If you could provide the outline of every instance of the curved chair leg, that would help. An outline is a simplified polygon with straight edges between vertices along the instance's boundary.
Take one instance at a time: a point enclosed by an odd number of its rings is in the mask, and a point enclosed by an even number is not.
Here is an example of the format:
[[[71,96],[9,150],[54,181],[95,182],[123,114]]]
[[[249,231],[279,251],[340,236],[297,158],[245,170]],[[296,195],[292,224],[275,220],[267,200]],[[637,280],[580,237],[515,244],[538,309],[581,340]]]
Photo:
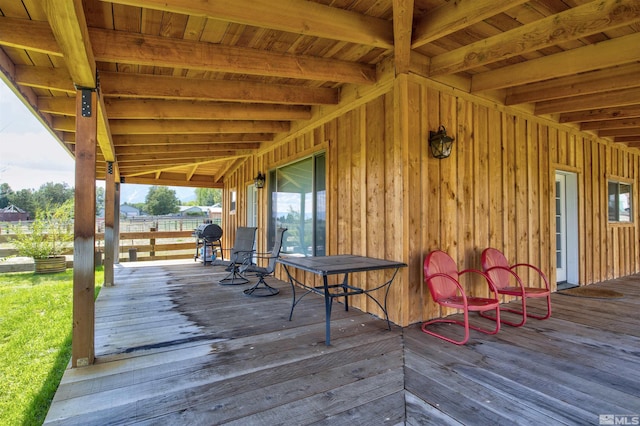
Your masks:
[[[526,305],[525,298],[521,298],[521,310],[512,309],[510,308],[500,308],[500,311],[504,312],[508,312],[520,315],[523,319],[518,323],[512,322],[501,318],[499,322],[515,327],[519,327],[523,326],[526,322],[527,315],[526,312]],[[479,315],[483,317],[491,320],[496,321],[495,317],[488,315],[484,312],[479,312]]]
[[[259,297],[265,297],[274,296],[279,294],[279,290],[267,284],[262,275],[259,280],[255,285],[250,288],[243,291],[244,294],[248,296]]]
[[[219,285],[238,285],[245,284],[249,282],[249,280],[239,272],[238,268],[234,264],[229,274],[219,281]]]
[[[464,321],[449,319],[437,319],[428,321],[422,324],[421,330],[426,333],[458,345],[463,345],[469,340],[469,330],[471,329],[490,335],[497,334],[500,329],[500,319],[499,308],[496,308],[496,317],[498,318],[495,329],[491,330],[485,329],[469,324],[468,311],[464,311]],[[464,327],[465,333],[463,340],[455,340],[429,330],[425,327],[435,323],[447,323],[456,324]],[[479,311],[480,315],[495,321],[495,318],[483,315],[484,311]]]

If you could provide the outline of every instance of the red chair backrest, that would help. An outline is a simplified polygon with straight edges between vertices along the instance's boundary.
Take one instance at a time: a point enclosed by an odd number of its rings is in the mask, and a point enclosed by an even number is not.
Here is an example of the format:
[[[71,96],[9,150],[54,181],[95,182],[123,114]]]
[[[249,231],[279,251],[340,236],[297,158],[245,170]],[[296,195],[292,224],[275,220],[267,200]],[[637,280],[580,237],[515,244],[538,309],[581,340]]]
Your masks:
[[[440,300],[456,295],[458,292],[455,282],[457,282],[459,277],[456,263],[453,260],[447,253],[439,250],[431,252],[427,255],[424,261],[424,279],[428,286],[432,296],[436,302]],[[435,274],[445,274],[451,277],[452,279],[440,276],[432,277]]]
[[[482,267],[485,272],[491,268],[497,266],[509,269],[510,266],[506,258],[502,252],[494,248],[487,248],[482,252],[481,261]],[[516,279],[511,273],[503,269],[495,269],[487,272],[487,274],[493,282],[497,288],[509,287],[511,282]]]

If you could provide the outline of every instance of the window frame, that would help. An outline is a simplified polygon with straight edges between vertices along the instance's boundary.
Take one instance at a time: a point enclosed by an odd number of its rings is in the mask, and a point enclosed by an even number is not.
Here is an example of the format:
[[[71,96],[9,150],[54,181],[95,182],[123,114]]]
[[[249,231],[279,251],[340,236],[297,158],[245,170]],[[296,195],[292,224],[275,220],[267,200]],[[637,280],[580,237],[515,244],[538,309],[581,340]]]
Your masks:
[[[635,223],[634,217],[635,213],[634,202],[635,202],[634,189],[634,182],[631,180],[613,176],[607,176],[607,218],[609,224],[626,224],[630,225]],[[623,194],[628,194],[627,207],[623,207],[621,196]],[[622,215],[628,217],[628,219],[621,219],[621,211],[626,211],[628,208],[628,215]]]
[[[326,254],[326,220],[327,170],[326,166],[327,160],[327,153],[323,150],[278,166],[268,171],[268,185],[264,186],[269,190],[268,197],[269,202],[268,207],[269,214],[268,219],[268,235],[269,245],[273,245],[276,229],[279,226],[274,215],[274,192],[276,192],[278,184],[278,171],[298,164],[306,161],[311,160],[311,177],[310,175],[312,197],[311,206],[313,213],[313,220],[311,226],[311,253],[302,253],[292,252],[296,255],[317,256]],[[319,197],[324,196],[322,207],[318,205]],[[318,166],[320,157],[324,163],[321,169]],[[283,254],[286,253],[285,245],[283,245]],[[318,211],[321,207],[325,208],[323,212]],[[319,226],[322,220],[322,227]],[[320,177],[323,181],[319,182]]]

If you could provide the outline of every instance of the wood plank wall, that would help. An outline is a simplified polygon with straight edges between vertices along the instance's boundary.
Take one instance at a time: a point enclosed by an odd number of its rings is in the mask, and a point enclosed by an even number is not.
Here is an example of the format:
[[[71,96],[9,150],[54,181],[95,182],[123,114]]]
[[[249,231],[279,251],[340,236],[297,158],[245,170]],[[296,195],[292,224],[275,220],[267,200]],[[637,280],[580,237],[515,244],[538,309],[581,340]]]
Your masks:
[[[461,93],[418,76],[399,76],[393,90],[259,156],[250,159],[235,171],[225,183],[225,204],[232,188],[236,188],[238,208],[234,216],[224,212],[225,235],[246,222],[246,188],[258,171],[265,172],[323,150],[327,152],[328,254],[353,253],[404,261],[410,265],[396,279],[388,296],[391,321],[402,326],[450,313],[441,310],[433,303],[422,281],[422,261],[429,251],[439,249],[449,253],[461,268],[480,268],[480,251],[489,246],[501,249],[511,261],[533,263],[546,272],[555,290],[555,171],[577,172],[579,196],[579,278],[582,285],[640,272],[638,214],[631,225],[609,224],[607,214],[607,182],[608,178],[634,183],[634,208],[637,213],[639,157],[635,151],[590,135]],[[428,135],[442,124],[455,139],[453,154],[447,159],[434,159],[428,149]],[[267,251],[266,242],[268,190],[259,191],[259,250]],[[378,307],[364,297],[354,302],[358,308],[380,315]],[[357,282],[362,285],[389,277],[379,272],[356,277]],[[478,280],[469,280],[464,283],[475,294],[485,293]]]

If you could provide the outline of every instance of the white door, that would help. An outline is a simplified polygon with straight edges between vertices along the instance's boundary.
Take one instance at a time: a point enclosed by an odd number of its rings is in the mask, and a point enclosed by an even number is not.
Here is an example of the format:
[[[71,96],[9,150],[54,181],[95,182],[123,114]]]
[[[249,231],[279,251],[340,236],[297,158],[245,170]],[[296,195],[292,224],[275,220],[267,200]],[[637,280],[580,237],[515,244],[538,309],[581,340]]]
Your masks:
[[[555,179],[555,204],[556,240],[556,279],[558,283],[567,282],[567,272],[566,268],[567,260],[567,219],[566,196],[566,176],[557,172]]]

